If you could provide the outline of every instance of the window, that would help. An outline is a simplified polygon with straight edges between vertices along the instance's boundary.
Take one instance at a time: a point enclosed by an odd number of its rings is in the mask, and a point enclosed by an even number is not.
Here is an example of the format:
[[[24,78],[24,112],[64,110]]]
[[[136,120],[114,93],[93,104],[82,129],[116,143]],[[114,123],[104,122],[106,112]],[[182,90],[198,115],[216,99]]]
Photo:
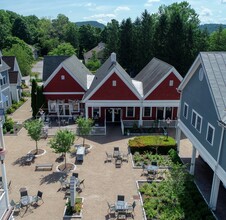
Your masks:
[[[143,116],[146,117],[151,117],[151,107],[144,107],[143,112]]]
[[[6,107],[9,107],[9,103],[8,96],[6,96],[6,103],[5,101]]]
[[[201,133],[202,119],[202,118],[198,113],[193,110],[192,113],[192,119],[191,123],[193,126],[194,127],[195,127],[197,131]]]
[[[113,80],[112,82],[112,86],[114,86],[115,87],[117,83],[116,84],[116,80]]]
[[[100,112],[100,108],[98,107],[93,107],[92,116],[94,119],[97,118],[99,118],[101,116]]]
[[[134,117],[134,116],[135,110],[134,112],[134,107],[127,107],[126,116],[129,117]]]
[[[0,85],[5,85],[6,83],[6,77],[5,76],[1,76],[0,81]]]
[[[212,125],[208,123],[207,130],[206,140],[212,145],[213,145],[214,136],[215,130],[215,129]]]
[[[65,80],[65,75],[61,75],[61,80]]]
[[[72,108],[73,106],[72,111],[78,112],[79,110],[79,102],[73,102],[72,106]]]
[[[188,104],[186,103],[184,103],[183,114],[183,115],[187,120],[188,116]]]
[[[49,101],[49,112],[56,112],[56,102],[54,101]]]
[[[169,82],[169,86],[173,86],[174,82],[175,81],[171,80]]]

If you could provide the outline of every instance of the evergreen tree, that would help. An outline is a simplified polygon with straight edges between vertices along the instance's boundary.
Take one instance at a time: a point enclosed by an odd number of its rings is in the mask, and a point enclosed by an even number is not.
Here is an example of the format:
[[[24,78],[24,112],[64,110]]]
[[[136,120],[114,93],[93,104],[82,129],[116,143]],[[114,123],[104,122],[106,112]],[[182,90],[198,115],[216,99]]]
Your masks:
[[[38,86],[36,81],[34,78],[32,81],[31,99],[31,104],[32,112],[32,116],[35,118],[39,110],[37,107],[37,86]]]

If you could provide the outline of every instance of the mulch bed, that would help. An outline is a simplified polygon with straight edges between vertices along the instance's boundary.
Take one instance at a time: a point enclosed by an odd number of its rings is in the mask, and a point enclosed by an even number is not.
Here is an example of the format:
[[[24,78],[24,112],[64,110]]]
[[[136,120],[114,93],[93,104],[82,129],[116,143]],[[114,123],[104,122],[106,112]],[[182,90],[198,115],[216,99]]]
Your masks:
[[[68,163],[66,163],[66,167],[65,168],[65,164],[62,164],[58,166],[59,171],[68,172],[74,169],[74,164]]]
[[[29,153],[36,155],[40,155],[44,153],[44,150],[42,149],[38,149],[38,151],[35,150],[37,149],[33,150]]]

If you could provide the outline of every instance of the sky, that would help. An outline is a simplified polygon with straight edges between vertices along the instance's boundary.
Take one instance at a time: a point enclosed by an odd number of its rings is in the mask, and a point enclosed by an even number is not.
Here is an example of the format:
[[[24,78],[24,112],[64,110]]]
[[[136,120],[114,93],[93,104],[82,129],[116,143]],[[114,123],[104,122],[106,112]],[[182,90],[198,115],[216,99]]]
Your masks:
[[[96,1],[88,0],[21,0],[17,1],[13,0],[0,0],[0,9],[9,10],[25,16],[31,15],[35,15],[40,18],[44,17],[52,19],[56,18],[58,14],[63,14],[68,17],[71,22],[85,21],[94,20],[99,22],[105,24],[113,19],[115,19],[120,22],[124,19],[130,18],[134,21],[136,17],[140,17],[142,12],[147,9],[149,13],[157,13],[160,5],[169,5],[175,2],[175,0],[94,0]],[[199,16],[201,24],[212,23],[217,23],[226,24],[226,0],[186,0],[196,12]]]

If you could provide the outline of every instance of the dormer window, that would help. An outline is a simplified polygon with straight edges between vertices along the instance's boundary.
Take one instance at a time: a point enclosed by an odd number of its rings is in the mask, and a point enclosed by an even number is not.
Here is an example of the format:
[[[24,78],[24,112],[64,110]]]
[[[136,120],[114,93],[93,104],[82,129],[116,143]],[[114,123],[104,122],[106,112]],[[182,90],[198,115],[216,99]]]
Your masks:
[[[112,86],[114,86],[115,87],[117,83],[116,80],[113,80],[112,82]]]
[[[65,75],[61,75],[61,80],[65,80]]]

